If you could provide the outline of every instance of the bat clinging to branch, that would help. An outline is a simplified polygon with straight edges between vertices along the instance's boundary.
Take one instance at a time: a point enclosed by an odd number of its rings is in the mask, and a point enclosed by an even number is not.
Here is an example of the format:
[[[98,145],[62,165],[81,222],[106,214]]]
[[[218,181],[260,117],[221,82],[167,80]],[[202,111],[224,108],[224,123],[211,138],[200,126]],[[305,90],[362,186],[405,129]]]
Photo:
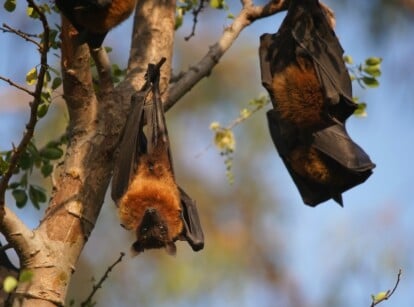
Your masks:
[[[56,0],[56,5],[67,19],[68,19],[79,33],[79,41],[82,43],[86,42],[93,49],[97,48],[101,46],[108,32],[129,17],[136,5],[136,0]]]
[[[345,120],[356,110],[356,105],[352,100],[352,88],[348,72],[343,61],[343,50],[320,5],[318,0],[291,0],[288,12],[277,34],[265,34],[261,36],[259,49],[262,83],[269,93],[273,104],[273,110],[268,111],[267,116],[271,137],[282,159],[300,192],[303,200],[307,205],[314,206],[331,198],[342,205],[342,197],[341,193],[363,182],[372,174],[372,170],[375,166],[367,155],[349,136],[345,127]]]
[[[121,140],[119,157],[115,164],[112,186],[112,197],[119,207],[119,215],[122,224],[125,228],[136,232],[137,238],[131,249],[139,253],[146,249],[159,248],[165,247],[168,254],[176,254],[175,240],[186,240],[196,252],[204,247],[204,238],[195,203],[175,182],[168,135],[159,88],[160,66],[164,63],[165,57],[157,65],[149,64],[146,79],[146,83],[143,87],[133,98],[132,110],[127,121],[125,131]]]

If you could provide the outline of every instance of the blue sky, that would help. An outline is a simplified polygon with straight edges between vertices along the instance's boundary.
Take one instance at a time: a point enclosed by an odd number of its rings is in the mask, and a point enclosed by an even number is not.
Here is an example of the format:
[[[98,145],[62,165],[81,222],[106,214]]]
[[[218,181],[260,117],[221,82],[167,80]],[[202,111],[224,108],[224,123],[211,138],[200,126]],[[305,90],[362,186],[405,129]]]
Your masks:
[[[367,22],[364,10],[337,7],[333,1],[326,1],[337,13],[337,24],[336,31],[347,54],[351,54],[357,64],[369,56],[379,56],[383,58],[381,85],[378,89],[362,90],[354,85],[354,94],[368,103],[368,118],[351,118],[347,124],[350,135],[368,153],[377,166],[372,176],[362,185],[344,194],[345,209],[340,208],[331,201],[314,209],[303,206],[297,190],[274,150],[264,156],[272,173],[266,173],[269,188],[275,179],[280,183],[276,197],[289,207],[290,225],[285,229],[291,236],[291,244],[287,247],[288,269],[299,281],[310,300],[308,306],[315,306],[324,297],[327,284],[334,285],[337,278],[347,279],[346,288],[338,290],[338,296],[344,297],[349,306],[368,306],[371,293],[393,287],[399,267],[403,269],[403,279],[393,298],[381,306],[412,306],[414,301],[414,270],[410,256],[414,251],[412,240],[414,209],[411,193],[413,189],[414,175],[412,164],[414,153],[413,105],[414,87],[413,63],[414,46],[412,39],[412,24],[402,17],[396,21],[395,27],[386,33],[381,42],[374,43],[370,38],[371,34],[366,30]],[[35,54],[28,43],[14,41],[9,43],[8,34],[0,34],[0,74],[22,82],[24,74],[37,63]],[[25,120],[21,112],[28,100],[22,96],[18,102],[7,103],[3,98],[7,93],[7,86],[0,82],[0,151],[10,147],[10,142],[21,134]],[[258,36],[265,32],[275,32],[281,17],[274,17],[256,23],[241,35],[240,39],[222,61],[226,62],[226,57],[237,53],[243,44],[250,44],[245,60],[257,61]],[[121,54],[129,47],[129,38],[125,34],[126,29],[132,25],[130,21],[109,35],[106,43],[113,46],[119,37],[114,55]],[[201,169],[210,168],[212,178],[225,175],[219,161],[215,170],[207,160],[216,152],[210,153],[201,158]],[[244,306],[255,306],[256,296],[266,295],[257,290],[258,285],[253,283],[246,295]],[[212,27],[219,33],[227,20],[219,19]],[[343,272],[345,263],[353,263],[353,273]],[[204,149],[205,145],[201,144],[190,154],[191,158]],[[28,223],[34,227],[37,223],[36,218],[27,218]],[[216,306],[223,306],[223,301],[218,299]],[[188,32],[183,29],[177,35],[184,35]],[[258,66],[254,77],[259,78]],[[257,91],[263,91],[258,83]],[[203,131],[208,134],[206,126]]]

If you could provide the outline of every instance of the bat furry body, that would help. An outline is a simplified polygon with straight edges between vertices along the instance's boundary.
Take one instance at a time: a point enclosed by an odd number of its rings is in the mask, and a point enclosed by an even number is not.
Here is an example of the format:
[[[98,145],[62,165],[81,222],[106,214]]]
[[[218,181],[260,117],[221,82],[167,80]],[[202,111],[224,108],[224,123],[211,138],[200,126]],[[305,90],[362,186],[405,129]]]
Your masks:
[[[137,239],[133,246],[133,250],[139,253],[147,249],[165,247],[169,254],[175,254],[175,240],[186,240],[196,252],[204,247],[204,239],[195,203],[175,182],[168,136],[159,89],[159,70],[165,58],[157,65],[150,64],[147,73],[147,82],[142,89],[133,99],[132,111],[128,118],[121,143],[119,156],[115,165],[112,186],[112,198],[116,201],[119,208],[119,217],[124,228],[136,231]],[[144,131],[145,122],[147,129]],[[152,99],[147,98],[152,95]]]
[[[96,48],[100,47],[107,33],[122,22],[129,17],[135,7],[137,0],[56,0],[56,4],[61,11],[77,30],[79,34],[80,41],[88,43],[91,48]]]
[[[371,174],[375,166],[367,155],[349,136],[345,127],[345,120],[356,110],[356,105],[352,100],[352,87],[348,72],[342,59],[343,50],[320,5],[317,0],[291,0],[288,12],[277,34],[265,34],[261,36],[259,49],[262,83],[269,93],[274,108],[267,115],[271,137],[282,159],[300,192],[305,203],[313,207],[331,198],[342,204],[341,193],[365,181]]]

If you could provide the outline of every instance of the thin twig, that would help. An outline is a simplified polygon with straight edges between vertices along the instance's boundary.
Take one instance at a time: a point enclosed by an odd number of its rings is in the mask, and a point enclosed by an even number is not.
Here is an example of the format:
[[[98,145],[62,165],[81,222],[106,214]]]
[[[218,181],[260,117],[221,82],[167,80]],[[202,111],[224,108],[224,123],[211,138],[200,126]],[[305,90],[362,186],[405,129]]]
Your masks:
[[[387,300],[393,295],[399,284],[401,278],[402,272],[402,271],[400,268],[397,276],[397,280],[395,284],[393,289],[391,290],[387,290],[383,298],[382,298],[378,300],[374,300],[373,298],[373,301],[371,305],[371,307],[373,307],[377,305],[383,301]]]
[[[42,46],[36,41],[31,38],[32,37],[36,37],[36,35],[29,34],[17,29],[15,29],[8,25],[4,23],[3,22],[3,27],[5,28],[0,28],[1,29],[5,32],[8,32],[13,33],[19,36],[25,40],[34,44],[39,48]]]
[[[198,20],[198,16],[202,10],[204,6],[204,2],[207,0],[199,0],[199,6],[195,9],[192,11],[193,17],[193,24],[191,33],[187,36],[184,39],[187,41],[192,37],[195,35],[195,31]]]
[[[116,265],[122,261],[122,260],[125,255],[125,253],[121,252],[119,257],[112,265],[108,267],[104,274],[101,278],[97,284],[94,284],[91,292],[85,301],[82,302],[80,306],[82,307],[87,306],[91,303],[93,297],[97,291],[97,290],[101,288],[103,283],[109,276],[109,274]]]
[[[46,16],[33,0],[27,0],[29,6],[33,8],[38,15],[43,27],[44,35],[44,40],[43,44],[36,44],[39,46],[40,58],[40,67],[37,81],[34,93],[33,94],[34,98],[30,105],[30,117],[28,122],[26,125],[26,129],[20,142],[17,147],[13,149],[8,168],[0,180],[0,221],[4,215],[5,193],[10,179],[17,165],[20,158],[33,136],[35,127],[37,123],[38,119],[37,113],[39,104],[40,105],[42,101],[41,96],[45,80],[45,76],[48,69],[47,59],[47,55],[49,48],[49,44],[50,28]]]
[[[31,91],[27,89],[26,88],[19,85],[13,81],[11,79],[0,76],[0,80],[2,80],[8,83],[12,86],[32,96],[34,96],[34,92]]]

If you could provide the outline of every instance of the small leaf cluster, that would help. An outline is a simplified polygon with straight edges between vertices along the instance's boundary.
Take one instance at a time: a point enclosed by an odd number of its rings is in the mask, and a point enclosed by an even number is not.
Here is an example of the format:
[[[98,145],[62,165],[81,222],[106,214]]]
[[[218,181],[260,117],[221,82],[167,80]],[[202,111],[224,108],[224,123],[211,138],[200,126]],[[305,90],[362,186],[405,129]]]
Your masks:
[[[249,118],[258,111],[268,104],[270,100],[266,95],[262,95],[262,96],[255,98],[248,102],[248,106],[240,111],[239,117],[235,118],[227,127],[223,127],[219,122],[215,121],[210,124],[210,130],[212,130],[214,134],[214,144],[219,151],[221,156],[225,157],[224,161],[226,168],[226,176],[228,180],[231,185],[234,181],[234,177],[232,172],[232,168],[233,154],[236,148],[236,140],[233,132],[233,128]]]
[[[66,137],[62,137],[59,141],[55,141],[49,142],[46,146],[39,150],[31,140],[19,160],[16,168],[14,174],[21,174],[18,180],[11,182],[8,186],[16,202],[16,206],[20,208],[24,207],[29,199],[35,208],[39,209],[41,203],[45,203],[47,199],[45,191],[42,187],[29,183],[29,177],[32,173],[34,169],[38,169],[44,178],[50,176],[53,170],[53,161],[60,159],[63,155],[63,151],[61,148],[66,141]],[[8,168],[12,151],[0,152],[0,177]]]
[[[57,88],[62,84],[62,80],[59,72],[51,67],[50,66],[45,75],[44,86],[41,95],[41,102],[38,107],[37,114],[38,118],[42,118],[47,114],[50,105],[52,101],[53,97],[52,95]],[[26,83],[29,85],[35,85],[38,80],[38,74],[37,67],[33,67],[26,75]]]
[[[207,2],[207,0],[178,0],[176,9],[175,26],[175,31],[182,26],[184,21],[184,17],[187,13],[191,13],[198,10],[200,6],[200,1]],[[228,11],[228,18],[235,18],[229,11],[229,7],[225,0],[209,0],[209,6],[214,9],[223,10]]]
[[[175,21],[175,31],[183,25],[183,21],[185,14],[194,10],[199,6],[199,2],[202,1],[206,1],[204,0],[181,0],[177,2],[176,12]]]
[[[345,62],[348,66],[349,73],[352,81],[356,81],[363,89],[370,88],[374,88],[378,87],[380,83],[378,79],[381,75],[381,68],[382,58],[376,57],[370,57],[365,60],[365,62],[360,64],[356,66],[353,66],[353,60],[351,56],[347,55],[343,57]],[[359,116],[367,116],[366,110],[367,104],[359,101],[358,97],[353,97],[354,102],[358,103],[358,108],[355,110],[354,115]]]

